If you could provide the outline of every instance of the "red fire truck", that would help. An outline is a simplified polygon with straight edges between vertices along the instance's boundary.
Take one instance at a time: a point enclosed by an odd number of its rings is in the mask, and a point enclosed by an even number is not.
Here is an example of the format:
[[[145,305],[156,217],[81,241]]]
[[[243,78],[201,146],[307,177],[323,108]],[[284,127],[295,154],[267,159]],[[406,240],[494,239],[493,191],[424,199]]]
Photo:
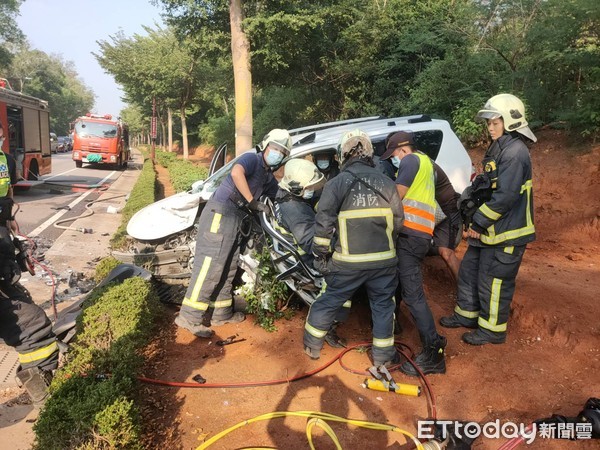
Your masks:
[[[9,153],[16,159],[18,176],[21,180],[18,184],[23,184],[23,180],[36,181],[39,176],[51,173],[51,152],[48,103],[46,101],[19,93],[8,88],[8,83],[0,83],[0,122],[4,130],[5,141],[2,149],[5,153]]]
[[[76,167],[82,167],[83,163],[113,164],[120,168],[125,169],[130,156],[127,126],[120,120],[113,120],[111,115],[95,115],[89,113],[78,118],[74,121],[72,159],[75,161]]]

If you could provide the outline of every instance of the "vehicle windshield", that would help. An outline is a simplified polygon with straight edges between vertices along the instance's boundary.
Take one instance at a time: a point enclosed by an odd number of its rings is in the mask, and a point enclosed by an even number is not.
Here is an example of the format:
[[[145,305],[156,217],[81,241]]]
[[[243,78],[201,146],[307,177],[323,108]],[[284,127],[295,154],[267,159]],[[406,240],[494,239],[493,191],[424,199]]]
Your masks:
[[[75,132],[81,137],[90,137],[111,138],[117,136],[117,128],[115,125],[96,122],[78,121],[75,126]]]
[[[233,167],[239,160],[239,156],[238,156],[217,171],[207,179],[203,187],[203,192],[208,193],[213,193],[230,173]]]

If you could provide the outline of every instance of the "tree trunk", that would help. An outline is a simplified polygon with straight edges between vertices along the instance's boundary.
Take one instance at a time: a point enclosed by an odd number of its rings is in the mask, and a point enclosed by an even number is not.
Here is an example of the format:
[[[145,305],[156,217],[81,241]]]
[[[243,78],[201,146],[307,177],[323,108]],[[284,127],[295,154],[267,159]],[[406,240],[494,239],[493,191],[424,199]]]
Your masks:
[[[173,150],[173,142],[172,129],[173,123],[172,116],[172,112],[171,107],[167,108],[168,116],[168,145],[168,152],[172,152]]]
[[[185,111],[185,107],[183,106],[182,105],[180,112],[182,131],[183,153],[183,157],[184,161],[189,159],[188,140],[187,131],[187,127]]]
[[[242,4],[242,0],[230,0],[230,17],[232,57],[234,73],[235,97],[235,116],[236,156],[252,148],[252,83],[250,65],[250,58],[249,43],[246,35],[242,28],[243,15]]]

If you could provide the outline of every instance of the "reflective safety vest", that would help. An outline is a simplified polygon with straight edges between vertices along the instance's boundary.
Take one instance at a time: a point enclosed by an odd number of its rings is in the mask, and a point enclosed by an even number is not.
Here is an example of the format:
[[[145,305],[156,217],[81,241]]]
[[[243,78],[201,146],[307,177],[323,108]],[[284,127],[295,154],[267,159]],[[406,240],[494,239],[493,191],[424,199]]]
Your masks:
[[[420,152],[414,153],[420,160],[419,169],[402,202],[405,216],[404,225],[407,228],[431,235],[432,237],[435,225],[435,212],[436,208],[435,195],[435,185],[433,164],[428,156]]]
[[[3,151],[0,150],[0,197],[6,197],[9,191],[11,183],[10,177],[10,173],[6,156]]]

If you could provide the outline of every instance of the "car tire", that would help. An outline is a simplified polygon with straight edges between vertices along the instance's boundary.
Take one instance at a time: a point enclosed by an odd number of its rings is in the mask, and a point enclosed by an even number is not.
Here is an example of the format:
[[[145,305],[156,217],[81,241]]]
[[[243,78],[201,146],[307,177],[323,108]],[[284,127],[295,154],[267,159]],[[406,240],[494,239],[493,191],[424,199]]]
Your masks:
[[[83,164],[84,163],[80,160],[76,160],[75,162],[76,168],[82,168]]]

